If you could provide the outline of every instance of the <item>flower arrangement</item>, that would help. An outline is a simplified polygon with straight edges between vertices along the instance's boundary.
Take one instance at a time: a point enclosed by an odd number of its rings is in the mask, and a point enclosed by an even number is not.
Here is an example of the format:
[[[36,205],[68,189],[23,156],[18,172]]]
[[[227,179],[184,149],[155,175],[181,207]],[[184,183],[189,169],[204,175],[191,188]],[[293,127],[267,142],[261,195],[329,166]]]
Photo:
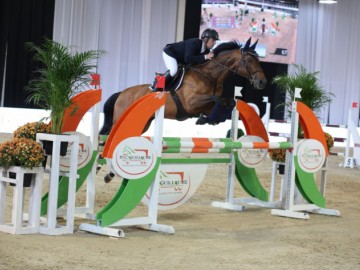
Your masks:
[[[270,149],[269,151],[269,155],[272,160],[279,162],[285,162],[286,150],[287,149]]]
[[[27,138],[14,138],[13,140],[4,142],[0,144],[0,167],[6,170],[7,169],[12,166],[17,166],[31,168],[38,166],[40,166],[44,159],[44,155],[41,143],[39,143]]]
[[[269,150],[269,155],[272,160],[279,162],[285,162],[286,150],[287,149],[273,149]],[[330,133],[324,132],[328,151],[334,146],[334,140]]]
[[[330,134],[326,132],[324,132],[326,140],[328,150],[329,152],[334,145],[334,140],[331,134]]]
[[[0,144],[0,167],[6,169],[7,169],[10,167],[15,165],[15,153],[14,155],[15,143],[12,141],[7,141]]]
[[[26,125],[21,126],[13,132],[14,138],[25,138],[30,139],[34,141],[36,140],[36,133],[51,133],[51,125],[43,122],[33,122],[29,123],[24,124]]]

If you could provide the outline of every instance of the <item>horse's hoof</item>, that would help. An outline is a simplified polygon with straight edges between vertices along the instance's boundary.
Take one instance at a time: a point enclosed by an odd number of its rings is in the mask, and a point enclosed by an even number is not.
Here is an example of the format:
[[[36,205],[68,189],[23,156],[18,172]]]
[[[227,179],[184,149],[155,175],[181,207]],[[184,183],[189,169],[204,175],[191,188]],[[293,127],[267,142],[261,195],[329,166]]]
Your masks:
[[[111,181],[113,177],[112,178],[109,174],[104,177],[104,182],[107,183],[111,182]]]
[[[197,125],[203,125],[207,123],[207,117],[203,115],[202,115],[197,119],[196,124]]]

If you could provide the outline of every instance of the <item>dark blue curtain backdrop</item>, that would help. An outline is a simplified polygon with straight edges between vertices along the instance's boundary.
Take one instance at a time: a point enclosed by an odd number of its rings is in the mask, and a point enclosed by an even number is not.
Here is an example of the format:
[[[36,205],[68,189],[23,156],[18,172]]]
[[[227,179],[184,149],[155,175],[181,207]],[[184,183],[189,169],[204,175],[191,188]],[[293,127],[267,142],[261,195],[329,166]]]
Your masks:
[[[32,106],[29,104],[25,104],[26,95],[24,88],[32,75],[33,64],[30,56],[25,47],[25,43],[30,41],[39,45],[44,37],[52,39],[55,0],[13,0],[9,1],[2,1],[0,5],[0,89],[1,89],[5,78],[5,93],[3,102],[5,107],[16,107],[25,108]],[[6,72],[5,77],[3,76],[6,63]]]
[[[45,36],[52,39],[55,0],[13,0],[11,1],[2,1],[0,13],[0,88],[3,84],[4,64],[6,59],[5,92],[3,103],[5,107],[32,108],[32,104],[25,104],[26,94],[24,89],[32,75],[34,64],[30,55],[25,49],[25,43],[29,41],[39,44]],[[268,96],[272,105],[270,118],[275,119],[283,119],[283,112],[279,110],[275,110],[276,105],[284,101],[284,97],[275,86],[271,84],[272,78],[277,75],[287,72],[287,65],[271,63],[261,63],[268,80],[268,86],[263,90],[259,91],[252,88],[248,81],[233,75],[224,84],[225,92],[231,92],[236,84],[244,87],[243,94],[245,101],[258,104],[261,114],[265,113],[265,106],[262,102],[262,95]],[[185,11],[184,39],[199,37],[199,33],[201,16],[201,0],[187,0]]]

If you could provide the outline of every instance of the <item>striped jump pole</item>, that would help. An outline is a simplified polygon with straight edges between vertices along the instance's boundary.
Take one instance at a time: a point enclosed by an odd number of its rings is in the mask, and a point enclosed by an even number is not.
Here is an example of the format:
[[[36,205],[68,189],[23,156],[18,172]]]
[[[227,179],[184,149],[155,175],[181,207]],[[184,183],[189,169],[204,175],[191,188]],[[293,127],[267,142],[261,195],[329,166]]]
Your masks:
[[[167,158],[161,155],[167,153],[202,153],[206,158],[208,153],[223,153],[229,157],[220,161],[230,163],[228,178],[226,202],[213,202],[212,206],[236,210],[242,210],[233,196],[233,182],[237,179],[241,186],[251,197],[251,203],[263,202],[265,207],[278,208],[272,210],[273,215],[301,218],[306,218],[306,214],[298,212],[303,211],[309,211],[337,215],[324,208],[325,204],[324,196],[318,190],[312,173],[305,172],[302,168],[302,155],[298,152],[304,144],[305,151],[310,149],[310,158],[316,152],[326,146],[325,136],[317,119],[312,111],[300,102],[293,102],[291,142],[269,142],[268,134],[260,118],[251,107],[241,100],[237,100],[233,114],[232,139],[184,138],[163,138],[162,134],[163,126],[165,99],[164,93],[151,93],[136,101],[117,122],[112,130],[104,147],[103,157],[111,160],[111,164],[117,173],[124,178],[121,186],[110,202],[96,214],[96,225],[81,225],[80,229],[102,234],[114,235],[113,227],[137,225],[145,225],[150,230],[171,233],[175,232],[174,227],[157,223],[157,216],[159,205],[159,191],[161,183],[165,185],[174,183],[178,184],[187,182],[186,173],[180,169],[187,163],[195,166],[197,171],[200,163],[207,166],[205,158],[197,163],[196,158],[177,158],[178,163],[175,171],[162,171],[161,166],[166,163]],[[258,163],[251,167],[240,162],[241,151],[258,156],[263,160],[265,150],[277,148],[287,149],[287,158],[285,168],[284,190],[281,201],[276,204],[268,204],[268,193],[262,185],[257,176],[255,169]],[[125,218],[148,193],[149,195],[148,216]],[[141,136],[144,127],[155,113],[155,133],[152,140]],[[305,142],[298,142],[296,135],[299,122],[303,129],[305,138],[312,139],[319,143],[307,146]],[[239,117],[243,122],[247,135],[238,139],[234,137]],[[296,185],[308,203],[304,204],[298,203],[295,197]],[[176,175],[177,180],[168,180],[168,175]],[[326,148],[323,157],[328,154]]]
[[[242,149],[292,149],[292,142],[243,142],[233,141],[230,139],[219,139],[219,141],[213,141],[209,139],[205,138],[193,138],[189,140],[185,140],[181,138],[175,138],[168,140],[167,138],[163,138],[163,153],[226,153],[230,153]]]

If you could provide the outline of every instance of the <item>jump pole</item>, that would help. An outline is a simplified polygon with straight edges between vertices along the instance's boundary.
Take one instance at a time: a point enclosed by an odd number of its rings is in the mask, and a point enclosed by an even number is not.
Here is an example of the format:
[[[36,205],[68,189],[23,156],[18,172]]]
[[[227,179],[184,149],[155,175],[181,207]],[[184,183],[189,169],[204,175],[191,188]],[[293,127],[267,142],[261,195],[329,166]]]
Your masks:
[[[325,159],[328,154],[325,137],[322,128],[315,115],[310,109],[300,102],[292,101],[291,126],[291,141],[293,144],[293,150],[286,152],[284,187],[281,209],[272,209],[271,211],[272,215],[286,217],[302,219],[309,219],[308,213],[314,213],[335,216],[340,216],[339,210],[329,209],[319,206],[319,204],[325,205],[325,184],[326,178],[322,176],[321,191],[319,191],[315,185],[315,181],[312,179],[313,175],[305,172],[299,168],[299,166],[301,155],[299,150],[300,146],[297,136],[298,132],[298,127],[299,119],[304,132],[305,138],[311,138],[317,140],[322,144],[325,151]],[[304,196],[310,196],[311,193],[317,198],[323,199],[323,202],[318,202],[317,204],[306,202],[301,197],[300,193]],[[301,193],[301,190],[309,183],[313,183],[313,187],[308,188],[308,194]],[[294,183],[297,178],[298,184]]]
[[[146,95],[135,102],[118,121],[109,136],[102,155],[106,158],[112,158],[116,147],[123,141],[134,136],[140,136],[147,121],[152,117],[153,111],[155,111],[155,134],[153,143],[156,156],[155,159],[156,164],[149,174],[137,180],[129,180],[124,178],[123,183],[118,192],[114,197],[111,202],[96,214],[96,224],[92,224],[84,223],[80,225],[79,229],[84,231],[116,237],[124,237],[125,235],[122,229],[117,227],[132,226],[142,226],[149,230],[172,234],[175,232],[174,227],[157,223],[158,212],[159,184],[159,172],[158,168],[160,164],[162,147],[162,137],[165,101],[165,93],[161,92]],[[140,201],[143,195],[137,196],[142,193],[136,192],[140,189],[144,190],[144,193],[150,186],[150,201],[147,215],[142,217],[126,218],[119,219],[115,216],[124,216],[132,210]],[[125,206],[124,202],[128,203]]]
[[[353,101],[351,109],[350,107],[349,109],[347,125],[347,135],[345,153],[344,162],[343,166],[349,168],[360,167],[360,136],[353,118],[353,112],[357,107],[358,109],[358,103]],[[351,158],[350,156],[350,141],[351,137],[352,137],[354,145],[353,150],[353,154]]]
[[[214,207],[222,208],[237,211],[242,211],[245,209],[245,205],[254,205],[271,208],[280,207],[281,202],[274,202],[274,197],[276,186],[276,178],[272,178],[270,193],[270,201],[263,201],[258,199],[254,197],[236,198],[234,196],[235,170],[236,166],[234,153],[229,155],[230,161],[228,172],[226,193],[226,197],[225,202],[215,201],[210,204]],[[269,139],[267,135],[263,133],[268,130],[268,119],[264,118],[265,116],[269,117],[270,104],[267,97],[264,97],[263,102],[267,103],[266,104],[266,115],[260,120],[262,121],[257,121],[256,125],[263,125],[265,129],[260,129],[260,131],[251,129],[251,123],[245,125],[247,135],[252,135],[261,136],[265,140]],[[238,140],[237,135],[239,116],[239,110],[236,106],[232,112],[231,133],[231,139],[234,141]],[[235,102],[237,99],[242,97],[241,91],[243,87],[235,87],[234,96]],[[241,119],[244,121],[247,119]],[[273,148],[279,148],[278,146]]]
[[[157,224],[158,201],[159,201],[158,193],[159,181],[159,165],[161,161],[160,150],[163,146],[163,141],[167,141],[162,138],[162,124],[161,124],[157,134],[154,140],[157,140],[155,144],[156,160],[156,165],[149,175],[146,175],[139,180],[132,180],[124,179],[123,183],[116,195],[108,205],[96,214],[96,224],[81,224],[79,229],[95,233],[120,237],[124,236],[123,230],[115,228],[122,226],[145,225],[150,230],[159,231],[167,233],[174,233],[173,227],[166,225]],[[103,156],[111,159],[114,163],[114,157],[113,155],[115,148],[120,147],[122,142],[135,137],[133,136],[140,136],[145,125],[156,111],[165,104],[156,99],[163,99],[162,93],[152,93],[142,98],[133,104],[125,114],[119,119],[109,137],[104,149]],[[148,209],[148,215],[144,217],[128,218],[124,218],[140,201],[149,187],[151,187],[151,199]],[[318,210],[322,207],[314,206],[310,207],[306,204],[306,210]],[[298,211],[300,207],[291,208],[284,205],[285,209],[293,212]],[[218,150],[218,147],[210,148],[207,146],[202,146],[197,149],[204,149],[208,150],[213,149]],[[245,123],[250,130],[260,128],[257,126],[248,126],[249,123]],[[185,144],[182,147],[185,151],[193,145]],[[161,122],[163,118],[163,113],[156,114]],[[257,148],[269,148],[269,145],[262,145]],[[240,148],[243,146],[239,144],[239,146],[234,145],[229,147]],[[294,182],[287,182],[294,188]],[[166,149],[172,149],[177,148],[173,146]],[[282,213],[272,213],[280,215]],[[137,190],[137,193],[131,193]],[[291,216],[296,218],[296,215]]]
[[[230,162],[227,186],[226,202],[213,202],[211,206],[233,210],[242,211],[246,205],[258,206],[270,208],[277,208],[272,211],[273,215],[283,216],[296,218],[309,219],[308,213],[299,213],[299,211],[304,211],[322,214],[339,216],[340,212],[337,210],[327,209],[318,205],[325,206],[325,191],[326,179],[322,171],[321,189],[320,193],[317,188],[311,174],[304,174],[300,167],[295,170],[295,166],[293,162],[298,146],[297,132],[299,121],[299,113],[297,110],[297,102],[293,102],[291,139],[292,149],[287,149],[287,156],[285,167],[285,181],[282,182],[280,192],[280,201],[274,201],[274,197],[276,184],[276,178],[272,176],[271,188],[270,192],[271,196],[269,201],[263,201],[253,197],[247,198],[234,198],[233,194],[234,178],[234,170]],[[317,139],[326,147],[324,135],[319,122],[313,112],[305,106],[301,104],[301,114],[307,115],[301,118],[301,123],[306,132],[305,137]],[[298,182],[302,190],[303,194],[310,202],[314,201],[316,203],[302,203],[300,192],[295,184],[295,178],[299,179]],[[232,121],[232,139],[236,138],[235,130],[237,130],[237,123]],[[236,119],[237,114],[233,111],[233,120]],[[309,129],[315,125],[314,131]],[[303,184],[308,181],[311,184]],[[250,124],[245,124],[246,128]]]

